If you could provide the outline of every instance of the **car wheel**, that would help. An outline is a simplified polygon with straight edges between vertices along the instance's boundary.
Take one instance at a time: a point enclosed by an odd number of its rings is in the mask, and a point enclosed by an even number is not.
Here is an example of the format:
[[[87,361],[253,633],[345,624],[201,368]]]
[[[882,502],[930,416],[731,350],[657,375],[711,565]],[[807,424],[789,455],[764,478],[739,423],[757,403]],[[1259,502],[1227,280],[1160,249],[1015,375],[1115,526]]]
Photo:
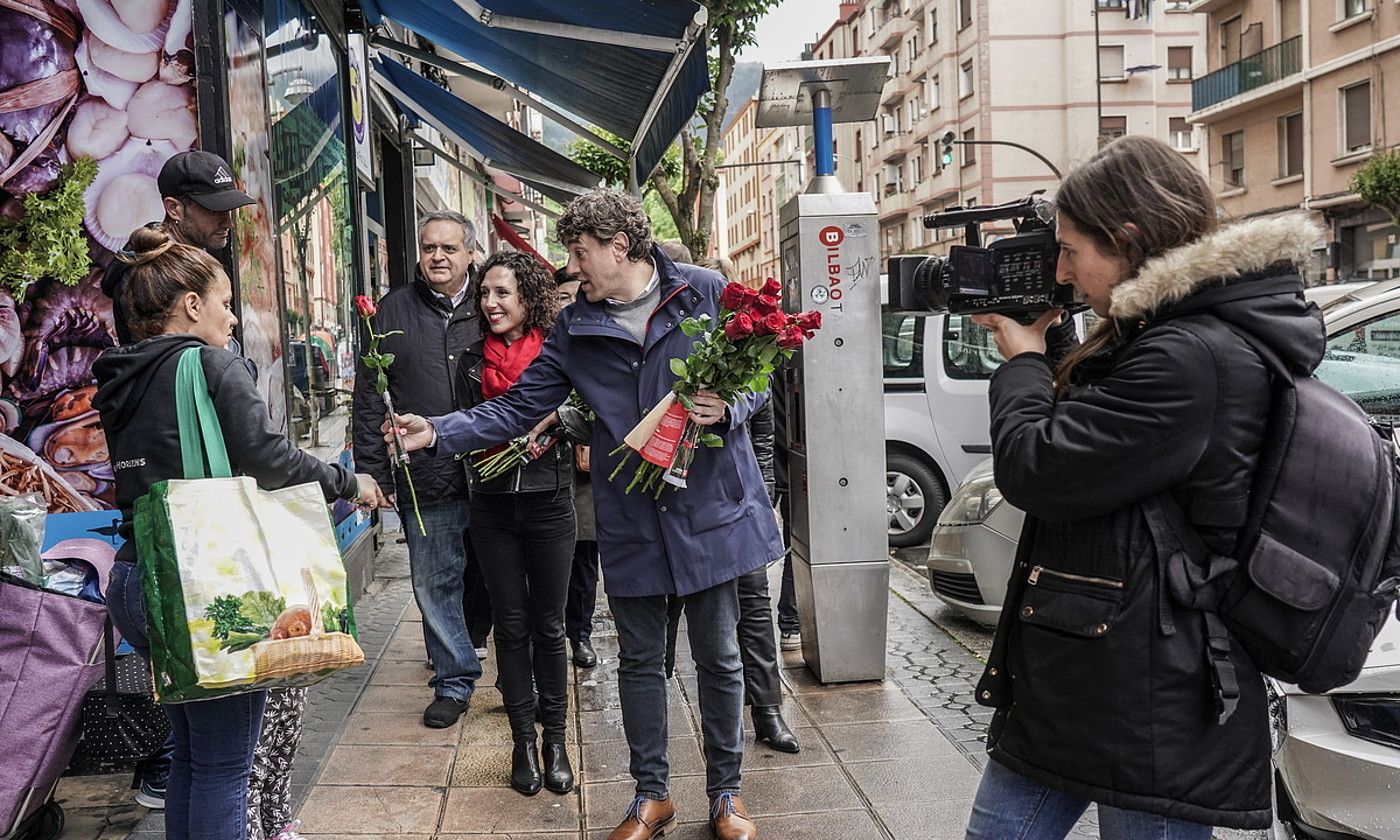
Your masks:
[[[900,548],[924,544],[928,541],[938,515],[946,503],[946,493],[936,473],[923,461],[904,453],[890,453],[887,457],[887,495],[888,541],[890,546]]]

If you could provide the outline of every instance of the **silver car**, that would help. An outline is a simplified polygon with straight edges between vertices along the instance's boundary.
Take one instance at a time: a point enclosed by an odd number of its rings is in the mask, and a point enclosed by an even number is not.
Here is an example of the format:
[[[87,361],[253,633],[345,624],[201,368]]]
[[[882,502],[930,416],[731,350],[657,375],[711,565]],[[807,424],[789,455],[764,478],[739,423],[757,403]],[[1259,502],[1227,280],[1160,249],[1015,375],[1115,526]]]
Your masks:
[[[1375,643],[1359,680],[1326,695],[1307,695],[1290,686],[1272,683],[1276,773],[1277,823],[1272,834],[1279,840],[1294,838],[1400,840],[1400,624],[1391,619]],[[1003,603],[1025,514],[1004,501],[994,483],[990,458],[974,469],[945,506],[932,535],[927,568],[932,590],[942,600],[982,624],[995,625]],[[1392,282],[1308,290],[1310,299],[1321,300],[1328,335],[1326,353],[1315,374],[1349,396],[1376,418],[1400,425],[1400,283]]]

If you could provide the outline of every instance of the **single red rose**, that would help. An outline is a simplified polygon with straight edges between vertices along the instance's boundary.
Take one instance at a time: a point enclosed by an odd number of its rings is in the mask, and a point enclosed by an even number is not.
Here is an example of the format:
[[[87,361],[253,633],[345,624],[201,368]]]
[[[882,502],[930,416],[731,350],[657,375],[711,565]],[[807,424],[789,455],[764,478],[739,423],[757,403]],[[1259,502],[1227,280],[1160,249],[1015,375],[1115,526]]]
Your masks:
[[[779,335],[790,326],[788,316],[781,312],[770,312],[762,320],[764,331],[758,334],[771,335]]]
[[[729,282],[722,291],[719,300],[720,306],[732,312],[737,312],[746,309],[747,289],[739,283]]]
[[[724,325],[724,332],[727,339],[731,342],[754,335],[754,320],[746,312],[736,312]]]
[[[820,328],[822,321],[822,315],[820,311],[812,310],[800,313],[797,317],[797,324],[806,332],[811,332]]]
[[[377,306],[370,298],[364,295],[357,295],[354,299],[354,305],[361,317],[369,318],[375,316],[377,312]]]
[[[776,296],[780,295],[782,287],[780,283],[773,278],[769,277],[765,282],[760,292],[762,295]]]
[[[759,294],[755,299],[753,309],[760,316],[765,317],[772,313],[781,313],[781,302],[777,297],[766,294]]]
[[[783,349],[795,349],[801,346],[806,337],[800,327],[794,326],[786,329],[778,336],[777,341],[778,346]]]

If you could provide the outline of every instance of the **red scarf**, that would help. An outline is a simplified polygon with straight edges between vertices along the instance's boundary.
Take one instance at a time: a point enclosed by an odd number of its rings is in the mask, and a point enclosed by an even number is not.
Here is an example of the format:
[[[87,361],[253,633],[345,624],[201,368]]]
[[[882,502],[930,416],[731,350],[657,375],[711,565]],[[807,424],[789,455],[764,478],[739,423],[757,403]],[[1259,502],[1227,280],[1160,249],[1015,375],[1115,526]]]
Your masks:
[[[508,345],[495,333],[488,333],[485,340],[482,379],[483,398],[490,399],[505,394],[518,379],[524,370],[539,354],[544,338],[542,330],[534,329]]]

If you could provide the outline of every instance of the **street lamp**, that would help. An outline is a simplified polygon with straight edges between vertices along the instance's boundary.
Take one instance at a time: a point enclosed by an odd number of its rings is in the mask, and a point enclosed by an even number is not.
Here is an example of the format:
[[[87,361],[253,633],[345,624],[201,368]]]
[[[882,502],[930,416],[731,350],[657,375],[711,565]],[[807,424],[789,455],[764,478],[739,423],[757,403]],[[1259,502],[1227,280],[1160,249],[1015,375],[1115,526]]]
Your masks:
[[[1054,174],[1057,179],[1064,177],[1056,166],[1046,157],[1032,148],[1016,142],[1000,140],[958,140],[952,131],[948,131],[939,138],[940,156],[943,166],[950,166],[953,162],[952,145],[998,145],[1016,148],[1031,154],[1047,166]]]

